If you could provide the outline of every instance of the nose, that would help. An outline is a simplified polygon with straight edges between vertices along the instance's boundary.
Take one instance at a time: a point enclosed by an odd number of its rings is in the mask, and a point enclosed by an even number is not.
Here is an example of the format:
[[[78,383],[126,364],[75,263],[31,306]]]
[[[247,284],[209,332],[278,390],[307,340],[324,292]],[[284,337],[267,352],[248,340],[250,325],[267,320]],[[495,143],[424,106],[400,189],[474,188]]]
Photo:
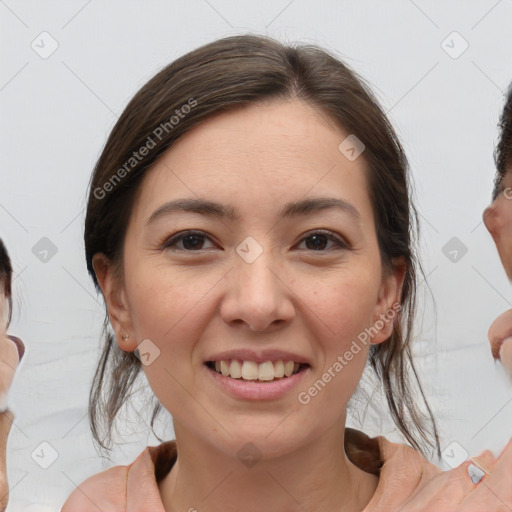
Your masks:
[[[220,314],[224,321],[232,326],[244,325],[253,331],[265,331],[282,326],[291,321],[295,314],[295,309],[293,303],[293,293],[289,286],[290,279],[286,277],[283,269],[274,262],[264,252],[254,261],[250,264],[237,256],[234,270],[228,274],[228,289],[220,308]]]

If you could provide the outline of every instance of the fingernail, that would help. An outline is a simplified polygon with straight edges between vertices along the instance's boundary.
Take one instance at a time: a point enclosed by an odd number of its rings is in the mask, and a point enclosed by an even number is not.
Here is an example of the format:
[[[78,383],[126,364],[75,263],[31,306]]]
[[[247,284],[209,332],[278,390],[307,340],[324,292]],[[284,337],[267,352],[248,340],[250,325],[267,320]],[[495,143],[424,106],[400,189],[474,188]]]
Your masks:
[[[468,467],[467,471],[473,483],[474,484],[478,484],[485,475],[485,471],[478,467],[474,464],[470,464]]]

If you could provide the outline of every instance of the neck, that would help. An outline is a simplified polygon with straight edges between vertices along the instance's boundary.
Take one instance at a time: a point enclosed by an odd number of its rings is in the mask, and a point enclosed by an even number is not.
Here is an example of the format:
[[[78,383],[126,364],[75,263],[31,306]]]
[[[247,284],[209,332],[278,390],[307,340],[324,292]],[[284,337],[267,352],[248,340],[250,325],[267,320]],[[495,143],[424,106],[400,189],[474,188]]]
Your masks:
[[[377,487],[378,477],[362,471],[349,460],[344,451],[344,425],[336,425],[315,440],[280,457],[269,459],[262,458],[252,465],[245,465],[237,458],[232,457],[198,437],[182,432],[179,426],[175,425],[176,438],[178,449],[178,459],[170,472],[159,484],[162,502],[167,512],[208,510],[208,512],[279,510],[284,511],[314,510],[318,512],[354,512],[362,510],[369,502]]]

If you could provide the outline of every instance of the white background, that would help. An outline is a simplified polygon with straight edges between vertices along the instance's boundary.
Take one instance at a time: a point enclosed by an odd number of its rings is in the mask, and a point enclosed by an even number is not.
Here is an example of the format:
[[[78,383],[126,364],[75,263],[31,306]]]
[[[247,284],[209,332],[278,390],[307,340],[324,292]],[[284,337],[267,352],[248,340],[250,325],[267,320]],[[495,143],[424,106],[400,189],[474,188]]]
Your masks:
[[[425,282],[420,287],[422,319],[418,333],[418,359],[427,391],[441,428],[443,449],[454,441],[474,456],[487,447],[498,452],[512,435],[512,389],[501,368],[492,361],[486,335],[492,319],[512,305],[512,293],[491,239],[480,219],[490,199],[494,170],[492,155],[504,92],[512,77],[512,0],[479,0],[313,1],[301,0],[243,1],[213,0],[165,1],[42,1],[4,0],[0,2],[1,73],[0,78],[0,234],[10,250],[15,269],[15,311],[11,332],[22,337],[28,349],[12,388],[9,404],[16,416],[8,443],[8,474],[11,491],[9,510],[58,510],[75,485],[109,465],[130,463],[146,445],[159,443],[143,424],[114,455],[112,463],[102,463],[93,448],[86,415],[88,390],[98,353],[102,308],[86,271],[82,239],[86,188],[94,164],[114,122],[134,93],[163,66],[191,49],[222,36],[248,32],[269,34],[281,40],[314,42],[332,50],[369,81],[400,135],[411,163],[422,227],[421,253],[437,316]],[[44,264],[31,250],[45,236],[56,246],[57,253]],[[441,250],[455,236],[468,250],[456,263],[449,260]],[[51,41],[45,31],[59,44],[57,50],[44,60],[30,45],[50,47]],[[58,457],[48,469],[41,468],[30,455],[35,451],[48,462],[54,452]],[[386,427],[367,420],[362,429],[370,434],[386,433]],[[470,46],[458,57],[466,41]]]

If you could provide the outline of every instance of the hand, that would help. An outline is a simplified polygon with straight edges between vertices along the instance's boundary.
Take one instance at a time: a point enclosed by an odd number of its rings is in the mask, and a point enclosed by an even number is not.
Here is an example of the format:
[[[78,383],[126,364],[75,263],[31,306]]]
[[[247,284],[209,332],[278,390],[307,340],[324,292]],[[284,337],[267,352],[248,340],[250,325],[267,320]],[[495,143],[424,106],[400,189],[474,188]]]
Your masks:
[[[495,359],[500,359],[508,374],[512,377],[512,309],[502,314],[494,321],[489,329],[488,334],[489,341],[491,345],[492,354]]]
[[[374,496],[363,512],[373,512],[394,511],[405,512],[510,512],[512,508],[512,438],[497,459],[489,450],[484,451],[481,455],[465,462],[453,470],[443,471],[423,459],[419,453],[411,449],[397,449],[397,445],[386,441],[380,446],[384,461],[391,467],[395,465],[395,471],[386,473],[385,466],[381,471],[381,480]],[[476,465],[486,470],[487,474],[477,483],[473,482],[467,470],[474,460]]]
[[[511,438],[497,460],[490,451],[486,451],[476,459],[488,469],[489,474],[483,477],[481,481],[475,485],[474,489],[463,501],[457,511],[463,512],[490,511],[508,511],[512,510],[512,440]]]

